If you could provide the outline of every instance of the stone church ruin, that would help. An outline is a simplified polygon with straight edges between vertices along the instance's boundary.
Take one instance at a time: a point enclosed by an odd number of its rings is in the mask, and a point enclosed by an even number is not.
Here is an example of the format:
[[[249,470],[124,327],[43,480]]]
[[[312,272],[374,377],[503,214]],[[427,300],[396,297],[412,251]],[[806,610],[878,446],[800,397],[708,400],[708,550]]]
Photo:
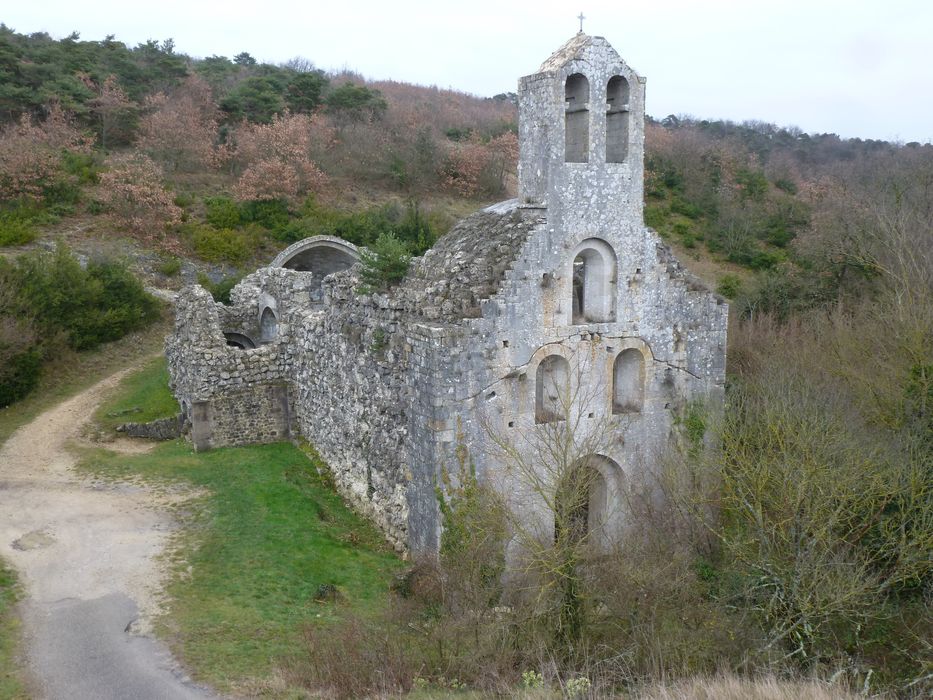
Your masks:
[[[670,442],[678,415],[690,401],[722,402],[728,305],[685,271],[643,219],[645,80],[625,63],[605,39],[580,32],[519,83],[519,196],[466,217],[411,266],[405,279],[386,293],[359,293],[358,249],[339,238],[315,237],[296,243],[234,287],[229,307],[215,302],[201,286],[186,287],[177,299],[175,328],[165,344],[173,389],[191,425],[191,438],[197,450],[302,437],[311,442],[332,470],[339,489],[357,509],[372,519],[398,549],[415,553],[437,551],[441,522],[435,490],[442,470],[456,467],[458,449],[465,448],[479,478],[497,487],[528,518],[554,522],[540,502],[512,498],[521,491],[491,443],[490,434],[525,442],[575,412],[579,432],[599,431],[601,448],[588,462],[597,472],[587,506],[589,522],[615,533],[625,524],[618,497],[634,470],[657,459]]]

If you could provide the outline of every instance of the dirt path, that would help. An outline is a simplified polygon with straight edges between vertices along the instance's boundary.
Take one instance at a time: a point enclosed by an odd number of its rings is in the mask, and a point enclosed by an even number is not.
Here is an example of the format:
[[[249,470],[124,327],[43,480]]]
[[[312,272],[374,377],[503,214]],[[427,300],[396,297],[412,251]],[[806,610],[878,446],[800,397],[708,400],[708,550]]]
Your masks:
[[[116,386],[129,369],[116,374],[50,410],[15,432],[0,450],[0,555],[11,561],[21,575],[27,595],[22,607],[29,668],[38,697],[54,699],[160,698],[202,698],[211,696],[189,683],[161,644],[143,634],[158,606],[158,596],[164,573],[156,561],[175,525],[166,510],[167,499],[140,485],[95,483],[72,472],[75,457],[66,450],[67,442],[76,438],[102,398]]]

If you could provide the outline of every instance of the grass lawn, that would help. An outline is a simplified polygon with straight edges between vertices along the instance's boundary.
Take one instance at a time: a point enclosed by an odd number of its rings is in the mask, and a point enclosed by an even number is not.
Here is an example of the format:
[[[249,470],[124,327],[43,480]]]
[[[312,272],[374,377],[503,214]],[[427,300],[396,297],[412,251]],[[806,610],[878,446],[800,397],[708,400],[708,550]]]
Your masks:
[[[329,625],[339,620],[342,613],[375,614],[387,604],[392,576],[403,564],[373,527],[347,508],[324,476],[318,475],[318,459],[289,443],[195,452],[181,440],[161,444],[150,454],[127,456],[96,449],[85,451],[79,469],[113,479],[142,477],[154,483],[191,485],[206,494],[177,508],[183,528],[171,556],[172,577],[167,589],[170,598],[165,616],[157,622],[157,630],[196,678],[226,691],[270,677],[276,667],[301,651],[303,630],[307,624]],[[159,405],[167,390],[160,383],[160,363],[150,363],[140,372],[126,378],[119,392],[98,412],[104,416],[135,405]],[[317,600],[330,585],[339,591],[337,602]]]
[[[168,371],[165,356],[152,357],[140,370],[125,378],[121,385],[119,393],[96,410],[94,417],[95,422],[103,428],[113,430],[120,424],[128,422],[148,422],[159,418],[175,416],[179,410],[178,404],[168,386]]]
[[[19,591],[15,575],[12,569],[0,559],[0,698],[6,699],[23,698],[27,697],[20,681],[20,676],[16,658],[17,643],[19,636],[19,623],[12,610],[13,605],[18,597]]]

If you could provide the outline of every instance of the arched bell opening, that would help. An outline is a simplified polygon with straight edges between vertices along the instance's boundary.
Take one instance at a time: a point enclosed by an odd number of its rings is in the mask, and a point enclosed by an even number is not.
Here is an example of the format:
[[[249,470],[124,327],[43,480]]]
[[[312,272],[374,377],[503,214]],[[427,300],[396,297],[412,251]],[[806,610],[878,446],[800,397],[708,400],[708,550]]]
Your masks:
[[[588,162],[589,148],[589,82],[583,74],[575,73],[567,77],[565,84],[565,161],[583,163]]]

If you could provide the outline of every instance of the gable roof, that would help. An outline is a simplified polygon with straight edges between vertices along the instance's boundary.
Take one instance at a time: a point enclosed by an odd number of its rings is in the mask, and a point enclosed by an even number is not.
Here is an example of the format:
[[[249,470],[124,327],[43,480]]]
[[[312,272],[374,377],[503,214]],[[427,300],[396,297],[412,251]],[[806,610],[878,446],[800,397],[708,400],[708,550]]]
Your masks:
[[[406,277],[393,293],[414,315],[428,319],[451,322],[481,316],[480,302],[494,296],[529,236],[545,219],[541,210],[523,208],[513,199],[483,209],[460,221],[421,257],[416,259]]]
[[[592,36],[579,32],[566,42],[546,59],[539,68],[539,72],[545,72],[558,71],[569,62],[575,60],[586,60],[590,49],[598,47],[609,52],[612,59],[620,63],[624,63],[619,55],[604,37]]]

